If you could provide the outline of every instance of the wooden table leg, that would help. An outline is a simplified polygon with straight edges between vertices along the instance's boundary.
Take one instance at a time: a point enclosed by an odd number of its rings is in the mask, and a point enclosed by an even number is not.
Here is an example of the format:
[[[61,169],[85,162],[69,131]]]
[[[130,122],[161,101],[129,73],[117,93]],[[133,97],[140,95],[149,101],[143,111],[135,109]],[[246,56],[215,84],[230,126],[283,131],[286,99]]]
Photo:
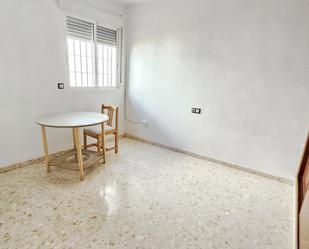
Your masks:
[[[75,152],[76,150],[76,144],[75,140],[74,129],[72,130],[73,132],[73,145]],[[77,163],[78,162],[78,158],[76,153],[74,156],[75,163],[76,162]]]
[[[105,138],[105,132],[104,123],[102,123],[101,126],[102,133],[101,138],[102,136],[101,140],[102,138],[101,144],[102,142],[102,148],[103,158],[103,162],[105,165],[106,159],[106,153]]]
[[[79,133],[79,128],[73,128],[73,134],[76,148],[78,161],[79,165],[80,179],[83,180],[84,178],[83,167],[82,154],[80,142]]]
[[[43,143],[44,151],[45,162],[48,174],[51,171],[49,163],[48,152],[48,146],[47,141],[46,130],[44,126],[41,126],[42,139]]]

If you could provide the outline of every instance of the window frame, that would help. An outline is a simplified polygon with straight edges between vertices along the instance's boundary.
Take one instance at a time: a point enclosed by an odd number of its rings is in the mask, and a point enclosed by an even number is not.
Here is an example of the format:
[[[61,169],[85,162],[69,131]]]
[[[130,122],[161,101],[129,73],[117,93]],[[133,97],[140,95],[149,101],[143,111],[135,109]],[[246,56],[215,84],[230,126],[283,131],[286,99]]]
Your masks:
[[[120,90],[122,82],[122,50],[123,52],[122,44],[123,34],[122,27],[117,27],[112,25],[108,25],[105,23],[99,22],[93,19],[73,13],[66,11],[64,17],[65,30],[65,34],[66,66],[66,71],[65,69],[66,80],[69,84],[70,89],[82,90],[86,89],[91,90]],[[94,86],[70,86],[70,76],[68,46],[67,23],[66,25],[67,15],[93,24],[93,42],[92,40],[94,58],[93,59],[94,67],[93,65],[94,73]],[[116,86],[99,86],[98,81],[98,68],[97,49],[98,51],[97,44],[97,25],[100,26],[107,27],[105,28],[116,30],[116,36],[117,34],[116,43]]]

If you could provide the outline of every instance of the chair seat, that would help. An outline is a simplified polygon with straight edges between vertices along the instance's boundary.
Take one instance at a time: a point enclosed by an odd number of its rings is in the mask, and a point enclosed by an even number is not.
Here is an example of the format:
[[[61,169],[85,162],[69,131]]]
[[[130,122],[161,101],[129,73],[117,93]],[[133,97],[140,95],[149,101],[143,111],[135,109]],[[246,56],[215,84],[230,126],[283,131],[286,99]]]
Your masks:
[[[101,126],[96,125],[96,126],[89,127],[86,129],[84,129],[84,133],[85,131],[88,135],[89,134],[96,136],[100,136],[101,134]],[[117,130],[112,127],[107,125],[105,125],[105,133],[106,135],[110,134],[114,134],[116,131]]]

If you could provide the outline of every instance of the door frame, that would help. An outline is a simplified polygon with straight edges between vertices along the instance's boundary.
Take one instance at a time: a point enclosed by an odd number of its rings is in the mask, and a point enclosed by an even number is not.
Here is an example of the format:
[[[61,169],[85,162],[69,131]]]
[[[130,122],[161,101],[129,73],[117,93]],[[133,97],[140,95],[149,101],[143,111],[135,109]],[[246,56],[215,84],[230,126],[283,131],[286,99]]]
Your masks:
[[[305,145],[303,151],[300,163],[297,172],[295,187],[296,194],[295,195],[295,203],[296,203],[295,207],[296,215],[295,219],[296,225],[295,224],[296,232],[296,243],[295,249],[299,249],[299,217],[301,209],[303,198],[304,193],[303,192],[302,183],[302,179],[305,169],[307,161],[309,154],[309,130],[308,133]]]

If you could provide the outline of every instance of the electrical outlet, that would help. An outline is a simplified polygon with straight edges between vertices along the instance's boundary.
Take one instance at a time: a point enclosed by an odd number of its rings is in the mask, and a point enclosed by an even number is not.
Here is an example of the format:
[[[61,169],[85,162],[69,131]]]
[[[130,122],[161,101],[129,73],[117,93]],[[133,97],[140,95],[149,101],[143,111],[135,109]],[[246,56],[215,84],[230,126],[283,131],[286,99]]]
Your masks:
[[[64,89],[64,83],[57,83],[58,85],[58,89],[62,89],[60,90]]]
[[[197,114],[201,114],[201,108],[195,108],[193,107],[191,111],[191,113]]]

